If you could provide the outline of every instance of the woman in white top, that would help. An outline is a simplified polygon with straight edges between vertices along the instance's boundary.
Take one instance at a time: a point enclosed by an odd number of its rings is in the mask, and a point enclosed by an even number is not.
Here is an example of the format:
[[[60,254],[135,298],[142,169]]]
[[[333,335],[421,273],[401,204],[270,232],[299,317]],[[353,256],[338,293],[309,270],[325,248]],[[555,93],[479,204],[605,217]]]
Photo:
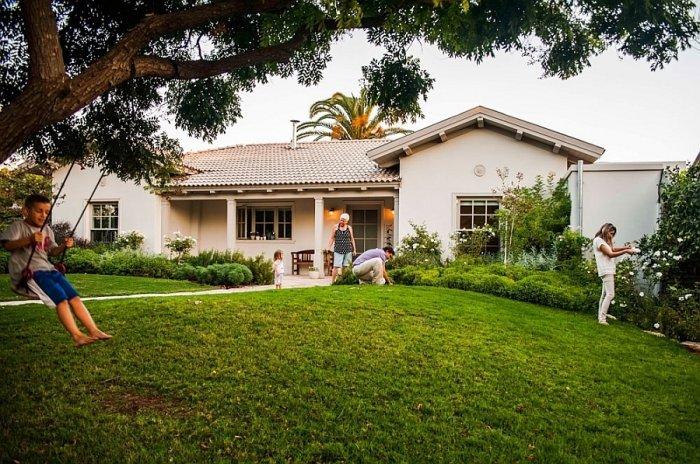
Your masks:
[[[613,239],[616,234],[616,229],[614,225],[610,223],[604,223],[596,234],[593,243],[594,254],[596,262],[598,274],[602,281],[602,292],[599,304],[598,315],[598,322],[604,325],[608,325],[606,318],[609,306],[614,297],[614,286],[615,264],[614,258],[626,254],[635,254],[637,250],[629,246],[619,248],[613,247]]]

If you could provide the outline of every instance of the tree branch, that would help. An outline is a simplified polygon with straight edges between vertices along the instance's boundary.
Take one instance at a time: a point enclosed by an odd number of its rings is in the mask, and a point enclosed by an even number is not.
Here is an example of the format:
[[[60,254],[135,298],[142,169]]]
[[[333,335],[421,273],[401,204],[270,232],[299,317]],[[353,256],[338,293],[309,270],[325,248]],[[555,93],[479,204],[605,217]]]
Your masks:
[[[178,61],[156,56],[138,56],[134,60],[135,77],[158,77],[170,79],[194,79],[210,77],[226,73],[263,62],[282,62],[288,60],[293,54],[304,42],[308,36],[307,31],[299,30],[291,40],[274,46],[264,47],[217,60],[204,60]]]
[[[28,44],[29,60],[30,84],[35,82],[59,84],[68,79],[63,58],[62,50],[60,45],[55,15],[53,13],[50,0],[21,0],[20,5],[25,27],[25,36]]]

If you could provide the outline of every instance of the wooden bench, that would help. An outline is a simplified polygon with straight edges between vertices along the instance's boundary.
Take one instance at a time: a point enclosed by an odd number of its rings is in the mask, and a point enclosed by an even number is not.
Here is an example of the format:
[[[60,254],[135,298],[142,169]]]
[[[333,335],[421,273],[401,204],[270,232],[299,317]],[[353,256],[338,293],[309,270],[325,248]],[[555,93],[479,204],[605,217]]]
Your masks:
[[[309,264],[307,265],[312,266],[314,262],[314,250],[310,249],[308,250],[304,250],[293,252],[291,252],[292,262],[292,274],[300,275],[300,265]],[[324,250],[323,262],[325,275],[330,275],[333,263],[333,251]]]

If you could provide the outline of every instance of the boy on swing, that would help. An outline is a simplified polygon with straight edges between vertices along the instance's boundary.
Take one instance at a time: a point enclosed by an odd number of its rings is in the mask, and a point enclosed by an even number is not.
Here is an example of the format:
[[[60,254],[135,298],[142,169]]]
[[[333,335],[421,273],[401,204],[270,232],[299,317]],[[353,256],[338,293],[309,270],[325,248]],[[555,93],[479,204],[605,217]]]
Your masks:
[[[8,265],[13,287],[17,288],[22,285],[23,272],[27,265],[33,276],[28,283],[28,288],[39,295],[43,302],[49,306],[55,305],[59,320],[71,336],[76,347],[84,346],[99,340],[106,340],[113,338],[99,329],[76,291],[63,275],[50,263],[48,256],[55,256],[73,246],[73,238],[66,238],[63,245],[56,245],[53,232],[48,225],[41,229],[52,208],[50,199],[42,195],[33,194],[26,198],[23,210],[24,220],[15,221],[0,234],[0,241],[5,249],[11,253]],[[82,333],[75,322],[74,314],[88,331],[89,336]]]

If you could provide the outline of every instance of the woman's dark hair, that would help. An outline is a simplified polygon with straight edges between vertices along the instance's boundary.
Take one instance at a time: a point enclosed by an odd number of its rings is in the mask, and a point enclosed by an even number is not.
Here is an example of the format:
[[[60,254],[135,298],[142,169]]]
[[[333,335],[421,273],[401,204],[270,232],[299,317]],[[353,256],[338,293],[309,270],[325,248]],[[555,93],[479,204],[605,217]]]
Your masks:
[[[392,253],[390,254],[395,255],[395,252],[392,246],[386,246],[382,248],[385,253]]]
[[[274,260],[281,259],[282,255],[282,250],[276,250],[274,253]]]

